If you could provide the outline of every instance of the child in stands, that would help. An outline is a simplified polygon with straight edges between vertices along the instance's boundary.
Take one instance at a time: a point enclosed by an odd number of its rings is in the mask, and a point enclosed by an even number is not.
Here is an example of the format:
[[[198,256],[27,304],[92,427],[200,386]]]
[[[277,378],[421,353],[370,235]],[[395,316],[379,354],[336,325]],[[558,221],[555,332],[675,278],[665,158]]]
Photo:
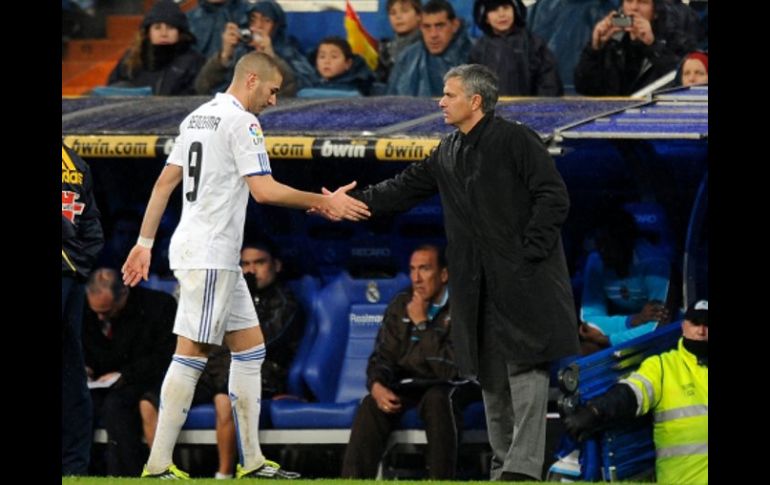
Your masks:
[[[374,81],[374,75],[361,56],[353,53],[350,44],[344,39],[334,36],[323,38],[313,56],[318,78],[310,89],[306,88],[297,93],[298,97],[353,96],[362,96],[369,95]]]

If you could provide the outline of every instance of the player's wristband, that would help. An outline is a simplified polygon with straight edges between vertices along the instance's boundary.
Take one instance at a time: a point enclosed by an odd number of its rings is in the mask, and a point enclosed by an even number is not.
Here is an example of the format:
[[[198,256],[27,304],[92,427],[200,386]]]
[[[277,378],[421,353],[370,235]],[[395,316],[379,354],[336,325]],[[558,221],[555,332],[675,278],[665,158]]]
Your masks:
[[[137,241],[137,245],[148,249],[152,249],[154,243],[154,239],[150,238],[144,238],[146,237],[139,236]]]

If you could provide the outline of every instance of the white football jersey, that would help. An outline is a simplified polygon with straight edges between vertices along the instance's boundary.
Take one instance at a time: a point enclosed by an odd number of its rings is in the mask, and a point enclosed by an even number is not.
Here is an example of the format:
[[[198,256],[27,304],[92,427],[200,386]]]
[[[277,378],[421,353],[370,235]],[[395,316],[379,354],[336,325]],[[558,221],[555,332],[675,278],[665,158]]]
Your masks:
[[[181,219],[170,241],[169,260],[171,269],[224,269],[240,271],[239,263],[249,191],[244,176],[270,174],[271,170],[262,129],[256,116],[246,110],[234,96],[219,92],[214,99],[200,106],[186,117],[180,125],[180,132],[166,163],[182,166],[184,171],[182,188],[183,206]]]

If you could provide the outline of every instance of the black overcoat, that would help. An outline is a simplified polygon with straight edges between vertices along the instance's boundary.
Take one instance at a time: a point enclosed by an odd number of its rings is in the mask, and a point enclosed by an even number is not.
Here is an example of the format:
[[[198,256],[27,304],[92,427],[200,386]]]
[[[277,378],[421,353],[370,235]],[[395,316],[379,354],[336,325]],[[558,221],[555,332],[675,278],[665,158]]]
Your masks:
[[[457,130],[443,139],[426,160],[412,164],[397,176],[352,194],[369,205],[374,214],[406,210],[438,191],[442,202],[448,245],[447,252],[451,282],[452,334],[458,367],[463,376],[473,376],[478,374],[478,324],[498,336],[504,356],[483,356],[524,364],[544,363],[578,352],[575,309],[559,230],[568,213],[569,199],[565,185],[552,159],[537,135],[522,124],[505,120],[488,112],[466,136]],[[488,322],[481,320],[480,295],[484,277],[487,282],[487,295],[505,316],[504,321]]]

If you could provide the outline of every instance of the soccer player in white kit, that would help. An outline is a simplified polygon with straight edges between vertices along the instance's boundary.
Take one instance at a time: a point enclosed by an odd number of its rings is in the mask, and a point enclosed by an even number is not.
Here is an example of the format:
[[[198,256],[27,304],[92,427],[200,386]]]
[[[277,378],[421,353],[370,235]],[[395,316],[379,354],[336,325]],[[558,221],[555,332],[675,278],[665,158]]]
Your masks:
[[[236,423],[239,457],[235,477],[296,478],[299,474],[282,470],[278,464],[265,458],[259,445],[258,432],[261,386],[261,366],[265,356],[264,338],[239,263],[249,193],[257,202],[309,210],[335,221],[367,219],[370,214],[365,204],[346,195],[355,185],[354,181],[332,193],[316,194],[297,190],[273,180],[263,133],[256,114],[275,103],[282,80],[277,64],[266,54],[251,52],[237,62],[233,80],[228,89],[192,112],[180,123],[180,134],[152,191],[137,242],[122,268],[124,282],[132,287],[148,277],[153,240],[169,198],[176,186],[182,181],[183,207],[181,219],[171,239],[169,261],[180,286],[180,299],[173,332],[178,335],[176,350],[162,385],[156,435],[142,476],[184,480],[189,477],[172,463],[173,448],[186,418],[198,379],[206,363],[210,345],[225,342],[231,351],[229,393]]]

